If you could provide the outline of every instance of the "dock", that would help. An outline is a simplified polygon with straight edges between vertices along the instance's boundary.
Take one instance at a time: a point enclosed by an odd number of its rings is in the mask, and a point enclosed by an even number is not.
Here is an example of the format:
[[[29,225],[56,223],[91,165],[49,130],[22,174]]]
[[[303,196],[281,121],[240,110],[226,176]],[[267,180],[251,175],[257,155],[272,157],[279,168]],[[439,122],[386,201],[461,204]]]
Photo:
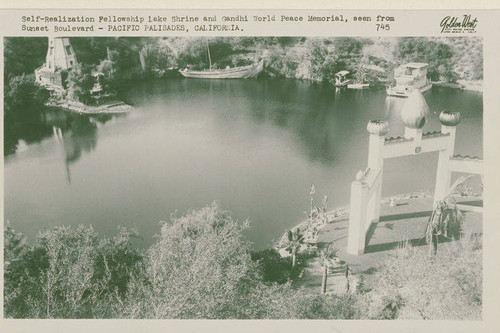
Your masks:
[[[130,112],[134,110],[134,107],[122,101],[111,101],[98,105],[94,106],[88,105],[82,103],[70,101],[65,101],[60,103],[48,103],[47,106],[59,108],[73,112],[81,114],[93,115],[100,114],[121,114]]]

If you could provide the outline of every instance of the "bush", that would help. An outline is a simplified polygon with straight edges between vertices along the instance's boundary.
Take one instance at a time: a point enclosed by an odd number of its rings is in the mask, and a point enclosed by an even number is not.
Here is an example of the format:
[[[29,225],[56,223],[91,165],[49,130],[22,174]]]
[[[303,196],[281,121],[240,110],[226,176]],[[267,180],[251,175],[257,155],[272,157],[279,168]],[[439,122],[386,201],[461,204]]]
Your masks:
[[[27,245],[23,236],[7,226],[4,233],[5,255],[4,270],[4,316],[10,318],[123,318],[288,319],[423,319],[480,319],[482,304],[482,251],[477,242],[465,239],[451,243],[431,259],[423,248],[407,247],[394,251],[377,272],[377,285],[370,291],[364,290],[362,280],[358,286],[359,293],[329,294],[322,295],[295,287],[286,279],[291,267],[289,259],[282,260],[274,250],[266,250],[250,255],[249,244],[244,240],[243,232],[249,225],[235,221],[215,204],[164,223],[155,243],[145,252],[138,251],[131,243],[137,232],[122,228],[115,238],[102,238],[90,227],[57,227],[41,232],[36,238],[34,245]]]
[[[50,93],[45,89],[37,84],[36,85],[34,74],[27,75],[24,74],[11,78],[8,84],[5,88],[4,94],[4,107],[7,112],[22,109],[26,109],[31,110],[31,109],[43,107],[44,103],[48,100]]]
[[[139,54],[139,56],[143,73],[146,78],[159,77],[163,76],[167,70],[171,65],[170,56],[171,58],[171,50],[167,46],[156,43],[151,43],[143,46]]]
[[[126,293],[129,277],[142,258],[138,251],[131,247],[131,237],[135,234],[124,229],[113,239],[99,239],[98,234],[90,227],[81,226],[77,228],[57,227],[40,232],[33,246],[24,245],[22,236],[9,227],[4,231],[5,243],[5,294],[4,303],[5,317],[20,318],[107,318],[117,315],[122,296]]]
[[[371,293],[374,303],[374,311],[372,315],[381,319],[463,319],[474,320],[481,319],[482,307],[482,250],[477,241],[464,239],[459,241],[452,242],[449,247],[442,247],[435,257],[429,257],[425,249],[407,246],[394,251],[391,257],[384,261],[378,273],[378,284]]]
[[[68,90],[68,94],[70,98],[78,101],[85,104],[91,104],[95,102],[91,94],[91,90],[95,83],[95,79],[92,75],[92,72],[98,68],[93,65],[84,65],[78,64],[72,68],[68,75],[67,82]]]
[[[267,249],[257,252],[253,252],[251,256],[253,261],[257,262],[262,273],[263,281],[266,282],[274,282],[282,284],[287,282],[291,279],[296,278],[301,269],[300,265],[303,261],[299,260],[297,265],[294,270],[291,265],[291,258],[282,258],[276,250],[272,249]]]
[[[401,63],[414,62],[424,62],[429,64],[429,67],[427,76],[432,80],[445,80],[449,82],[455,80],[456,80],[456,73],[453,72],[452,65],[452,58],[453,54],[451,46],[447,44],[426,39],[427,38],[401,38],[396,46],[394,53],[395,58]]]
[[[248,252],[248,244],[243,240],[242,233],[247,227],[247,223],[240,224],[230,218],[227,212],[220,210],[216,204],[189,213],[182,217],[163,224],[156,243],[152,245],[144,262],[144,269],[140,275],[136,275],[131,285],[126,310],[126,316],[136,318],[238,318],[240,295],[247,287],[248,282],[255,278],[255,267]]]

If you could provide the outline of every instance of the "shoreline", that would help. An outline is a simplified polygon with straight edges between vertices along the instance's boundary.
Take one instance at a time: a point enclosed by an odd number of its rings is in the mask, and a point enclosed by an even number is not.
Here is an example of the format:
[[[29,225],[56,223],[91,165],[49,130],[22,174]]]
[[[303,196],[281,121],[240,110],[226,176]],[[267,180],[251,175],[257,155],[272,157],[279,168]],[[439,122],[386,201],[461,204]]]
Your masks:
[[[483,81],[481,80],[474,81],[468,80],[457,80],[457,83],[451,83],[436,81],[438,82],[432,82],[432,84],[439,87],[443,87],[462,90],[471,91],[481,93],[483,93]]]
[[[75,102],[67,100],[60,102],[47,102],[46,105],[48,107],[52,107],[79,114],[93,115],[102,114],[121,114],[130,112],[134,110],[134,107],[122,101],[114,100],[104,103],[100,105],[92,106],[84,104],[79,102]]]
[[[416,191],[418,192],[413,192],[385,197],[381,199],[381,203],[387,203],[393,200],[399,201],[420,198],[427,198],[433,196],[433,194],[427,191]],[[326,212],[326,216],[329,222],[336,218],[340,218],[348,216],[350,210],[350,206],[346,205]],[[277,246],[287,237],[287,231],[290,230],[298,229],[303,232],[307,231],[308,220],[303,220],[303,221],[288,229],[283,234],[280,238],[279,242],[273,246],[277,251],[281,250],[283,249]],[[326,225],[322,225],[324,226],[319,226],[319,230]]]
[[[287,234],[288,230],[294,230],[298,229],[305,236],[309,231],[309,227],[316,228],[318,234],[327,224],[308,226],[309,220],[303,220],[303,221],[288,229],[284,232],[277,243],[271,247],[277,251],[283,258],[283,254],[288,253],[285,246],[281,245],[286,242]],[[381,198],[381,204],[386,204],[393,200],[398,204],[402,204],[411,199],[420,199],[434,197],[433,193],[426,191],[419,191],[415,192],[410,192]],[[329,223],[336,219],[345,218],[349,216],[350,206],[344,206],[325,212]],[[317,247],[320,242],[317,241],[317,234],[316,237],[305,240],[303,245],[300,248],[298,252],[306,251],[311,246]],[[472,197],[478,197],[482,194],[474,193],[467,193],[467,196]]]

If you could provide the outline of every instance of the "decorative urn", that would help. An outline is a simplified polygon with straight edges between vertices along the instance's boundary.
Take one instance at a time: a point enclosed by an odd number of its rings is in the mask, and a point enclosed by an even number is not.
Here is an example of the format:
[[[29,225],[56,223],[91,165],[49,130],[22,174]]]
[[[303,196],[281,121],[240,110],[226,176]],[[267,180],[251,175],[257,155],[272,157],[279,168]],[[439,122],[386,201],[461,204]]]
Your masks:
[[[446,111],[442,111],[439,116],[439,119],[442,125],[447,126],[457,126],[460,121],[460,112]]]
[[[388,133],[389,129],[389,126],[387,121],[376,120],[372,120],[368,122],[367,127],[367,131],[371,134],[377,135],[380,136],[384,136]]]
[[[401,116],[402,120],[406,127],[413,129],[421,129],[424,125],[427,117],[430,113],[429,108],[423,96],[418,89],[414,89],[410,94],[402,109]]]

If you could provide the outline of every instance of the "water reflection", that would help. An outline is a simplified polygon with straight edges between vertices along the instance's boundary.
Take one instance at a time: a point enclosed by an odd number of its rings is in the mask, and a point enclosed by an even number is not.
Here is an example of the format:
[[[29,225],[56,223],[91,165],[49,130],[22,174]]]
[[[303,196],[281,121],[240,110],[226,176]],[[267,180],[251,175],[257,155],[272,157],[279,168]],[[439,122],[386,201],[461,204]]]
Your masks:
[[[14,154],[17,150],[21,142],[28,144],[37,143],[45,138],[50,136],[53,128],[46,122],[43,110],[35,109],[28,109],[26,110],[15,110],[14,112],[4,113],[4,155],[7,156]]]
[[[52,110],[5,120],[6,149],[5,170],[5,218],[18,225],[18,229],[33,235],[41,228],[57,223],[66,224],[92,223],[100,231],[114,233],[117,225],[136,226],[147,239],[158,232],[158,221],[167,219],[176,209],[180,213],[217,201],[237,219],[251,219],[252,226],[247,235],[257,248],[263,248],[288,228],[301,221],[308,206],[308,190],[313,183],[319,195],[327,194],[330,209],[348,204],[350,185],[357,171],[366,167],[369,136],[365,125],[372,119],[384,119],[390,122],[390,136],[401,135],[404,130],[399,114],[404,99],[387,100],[385,91],[370,90],[356,91],[345,89],[337,91],[330,86],[290,80],[178,80],[172,79],[132,84],[124,94],[125,100],[136,107],[135,111],[121,119],[116,116],[87,116]],[[444,108],[462,112],[462,121],[457,130],[456,152],[460,154],[482,155],[482,96],[458,91],[434,90],[424,95],[431,110],[431,115],[424,131],[437,130],[440,126],[437,116]],[[436,156],[424,154],[385,162],[383,196],[405,192],[434,189]],[[19,142],[27,142],[27,152],[20,152]]]
[[[5,156],[13,155],[22,148],[28,145],[42,142],[42,140],[52,137],[60,147],[59,150],[65,165],[67,183],[71,183],[70,165],[75,163],[82,157],[82,153],[90,153],[96,148],[98,137],[98,128],[111,120],[115,116],[106,114],[98,115],[80,115],[60,110],[48,109],[17,113],[17,116],[6,117],[5,122]]]

